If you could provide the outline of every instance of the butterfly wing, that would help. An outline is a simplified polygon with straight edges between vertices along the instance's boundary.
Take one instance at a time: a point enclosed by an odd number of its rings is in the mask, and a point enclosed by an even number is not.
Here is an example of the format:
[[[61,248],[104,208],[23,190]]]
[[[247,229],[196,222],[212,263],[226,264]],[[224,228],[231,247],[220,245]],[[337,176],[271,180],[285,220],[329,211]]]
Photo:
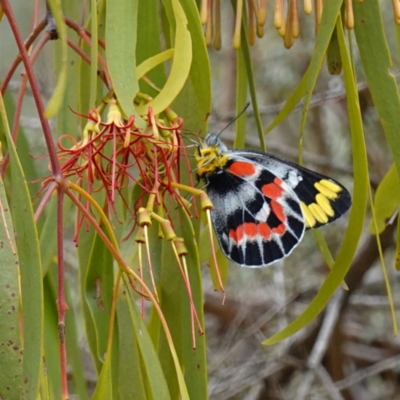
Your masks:
[[[226,165],[208,177],[207,192],[215,208],[211,212],[214,227],[221,247],[226,256],[242,266],[251,267],[260,267],[278,260],[288,255],[302,238],[305,228],[305,222],[299,200],[296,194],[282,179],[259,163],[250,162],[247,157],[240,157],[236,152],[232,152]]]
[[[348,191],[338,182],[332,179],[273,155],[255,152],[239,151],[235,151],[235,156],[244,157],[257,165],[260,165],[273,172],[289,186],[295,193],[300,201],[301,208],[303,213],[307,229],[312,228],[317,228],[335,220],[348,211],[351,205],[351,197]]]

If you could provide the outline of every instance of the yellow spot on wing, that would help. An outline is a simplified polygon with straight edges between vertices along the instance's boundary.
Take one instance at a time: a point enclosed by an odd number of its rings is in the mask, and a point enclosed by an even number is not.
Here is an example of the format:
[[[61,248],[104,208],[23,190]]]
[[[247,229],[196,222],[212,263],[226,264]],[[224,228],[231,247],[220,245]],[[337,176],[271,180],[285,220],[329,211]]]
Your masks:
[[[303,215],[305,219],[306,226],[307,228],[311,228],[316,225],[316,220],[310,211],[308,207],[304,202],[300,202],[301,210],[302,208]]]
[[[325,179],[322,179],[319,183],[326,187],[332,191],[336,193],[338,193],[342,191],[342,189],[340,186],[333,182]]]
[[[328,216],[333,217],[335,213],[328,199],[321,193],[319,193],[316,197],[317,204],[319,205]]]
[[[308,207],[311,212],[315,218],[319,223],[327,223],[329,219],[328,218],[328,217],[321,207],[318,204],[314,203],[313,203],[308,206]]]
[[[314,186],[318,192],[319,192],[329,199],[334,200],[338,198],[338,194],[331,190],[326,187],[319,182],[318,182],[314,184]]]

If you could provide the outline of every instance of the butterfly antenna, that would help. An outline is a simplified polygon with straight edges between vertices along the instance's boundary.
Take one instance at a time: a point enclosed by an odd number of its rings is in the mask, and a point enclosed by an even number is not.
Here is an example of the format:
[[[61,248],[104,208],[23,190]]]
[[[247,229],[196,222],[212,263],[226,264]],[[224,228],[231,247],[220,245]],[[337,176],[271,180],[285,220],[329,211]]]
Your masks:
[[[185,139],[191,142],[192,143],[194,144],[192,145],[200,146],[200,143],[194,139],[193,139],[189,137],[185,137]]]
[[[244,114],[250,105],[250,101],[249,103],[248,101],[240,113],[231,120],[216,136],[217,138],[229,127],[243,114]]]

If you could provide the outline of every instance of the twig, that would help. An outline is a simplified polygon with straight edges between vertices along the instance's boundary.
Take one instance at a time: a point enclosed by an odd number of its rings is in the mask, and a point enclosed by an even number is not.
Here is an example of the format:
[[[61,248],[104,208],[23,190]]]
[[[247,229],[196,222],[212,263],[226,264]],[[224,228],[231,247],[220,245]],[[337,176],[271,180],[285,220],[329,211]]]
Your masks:
[[[330,397],[333,400],[344,400],[344,398],[341,394],[338,388],[336,387],[334,382],[333,382],[331,377],[326,370],[324,366],[320,364],[318,368],[314,371],[319,378],[323,385],[326,390],[326,392]]]
[[[400,365],[400,355],[398,355],[381,361],[360,371],[356,372],[342,380],[335,382],[336,389],[342,390],[351,386],[363,380],[368,377],[376,375],[382,372],[396,367]]]
[[[311,387],[317,369],[320,368],[321,361],[325,353],[329,343],[330,338],[334,330],[334,327],[339,317],[339,311],[344,298],[343,291],[339,289],[334,295],[328,305],[324,319],[314,346],[307,362],[307,365],[310,370],[306,373],[299,388],[296,396],[296,400],[301,400],[306,399]]]

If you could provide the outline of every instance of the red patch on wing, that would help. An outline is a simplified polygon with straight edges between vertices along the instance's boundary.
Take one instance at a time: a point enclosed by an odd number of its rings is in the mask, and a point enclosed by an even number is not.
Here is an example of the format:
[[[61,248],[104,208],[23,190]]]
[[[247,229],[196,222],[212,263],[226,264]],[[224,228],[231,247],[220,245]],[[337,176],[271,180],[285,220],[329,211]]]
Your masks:
[[[279,235],[283,235],[285,233],[286,229],[285,225],[283,224],[282,224],[278,225],[279,226],[273,228],[272,231],[277,234]]]
[[[276,216],[281,222],[285,222],[286,220],[286,216],[284,212],[283,208],[280,204],[273,200],[272,200],[270,204],[272,210]]]
[[[263,185],[261,189],[263,194],[267,197],[272,199],[276,199],[280,197],[281,197],[283,190],[281,187],[274,182],[270,183],[266,183],[268,184]]]
[[[257,234],[257,227],[255,223],[243,223],[245,224],[239,226],[236,231],[237,238],[239,243],[242,239],[245,234],[248,238],[254,238]]]
[[[270,239],[271,234],[271,230],[269,226],[265,223],[262,223],[258,224],[258,231],[259,235],[261,235],[263,239],[268,240]]]
[[[230,229],[229,233],[229,237],[236,243],[238,243],[237,234],[235,230],[234,229]]]
[[[236,161],[231,164],[228,169],[230,173],[240,176],[249,176],[253,175],[256,171],[256,167],[254,164],[242,161]]]
[[[244,238],[245,234],[249,240],[255,239],[257,236],[261,236],[265,240],[269,240],[272,232],[270,227],[265,223],[258,223],[260,224],[252,223],[245,223],[237,227],[236,232],[233,228],[229,232],[229,237],[238,245]]]
[[[235,235],[236,233],[236,243],[240,243],[243,239],[244,233],[244,225],[240,225],[236,230]]]

